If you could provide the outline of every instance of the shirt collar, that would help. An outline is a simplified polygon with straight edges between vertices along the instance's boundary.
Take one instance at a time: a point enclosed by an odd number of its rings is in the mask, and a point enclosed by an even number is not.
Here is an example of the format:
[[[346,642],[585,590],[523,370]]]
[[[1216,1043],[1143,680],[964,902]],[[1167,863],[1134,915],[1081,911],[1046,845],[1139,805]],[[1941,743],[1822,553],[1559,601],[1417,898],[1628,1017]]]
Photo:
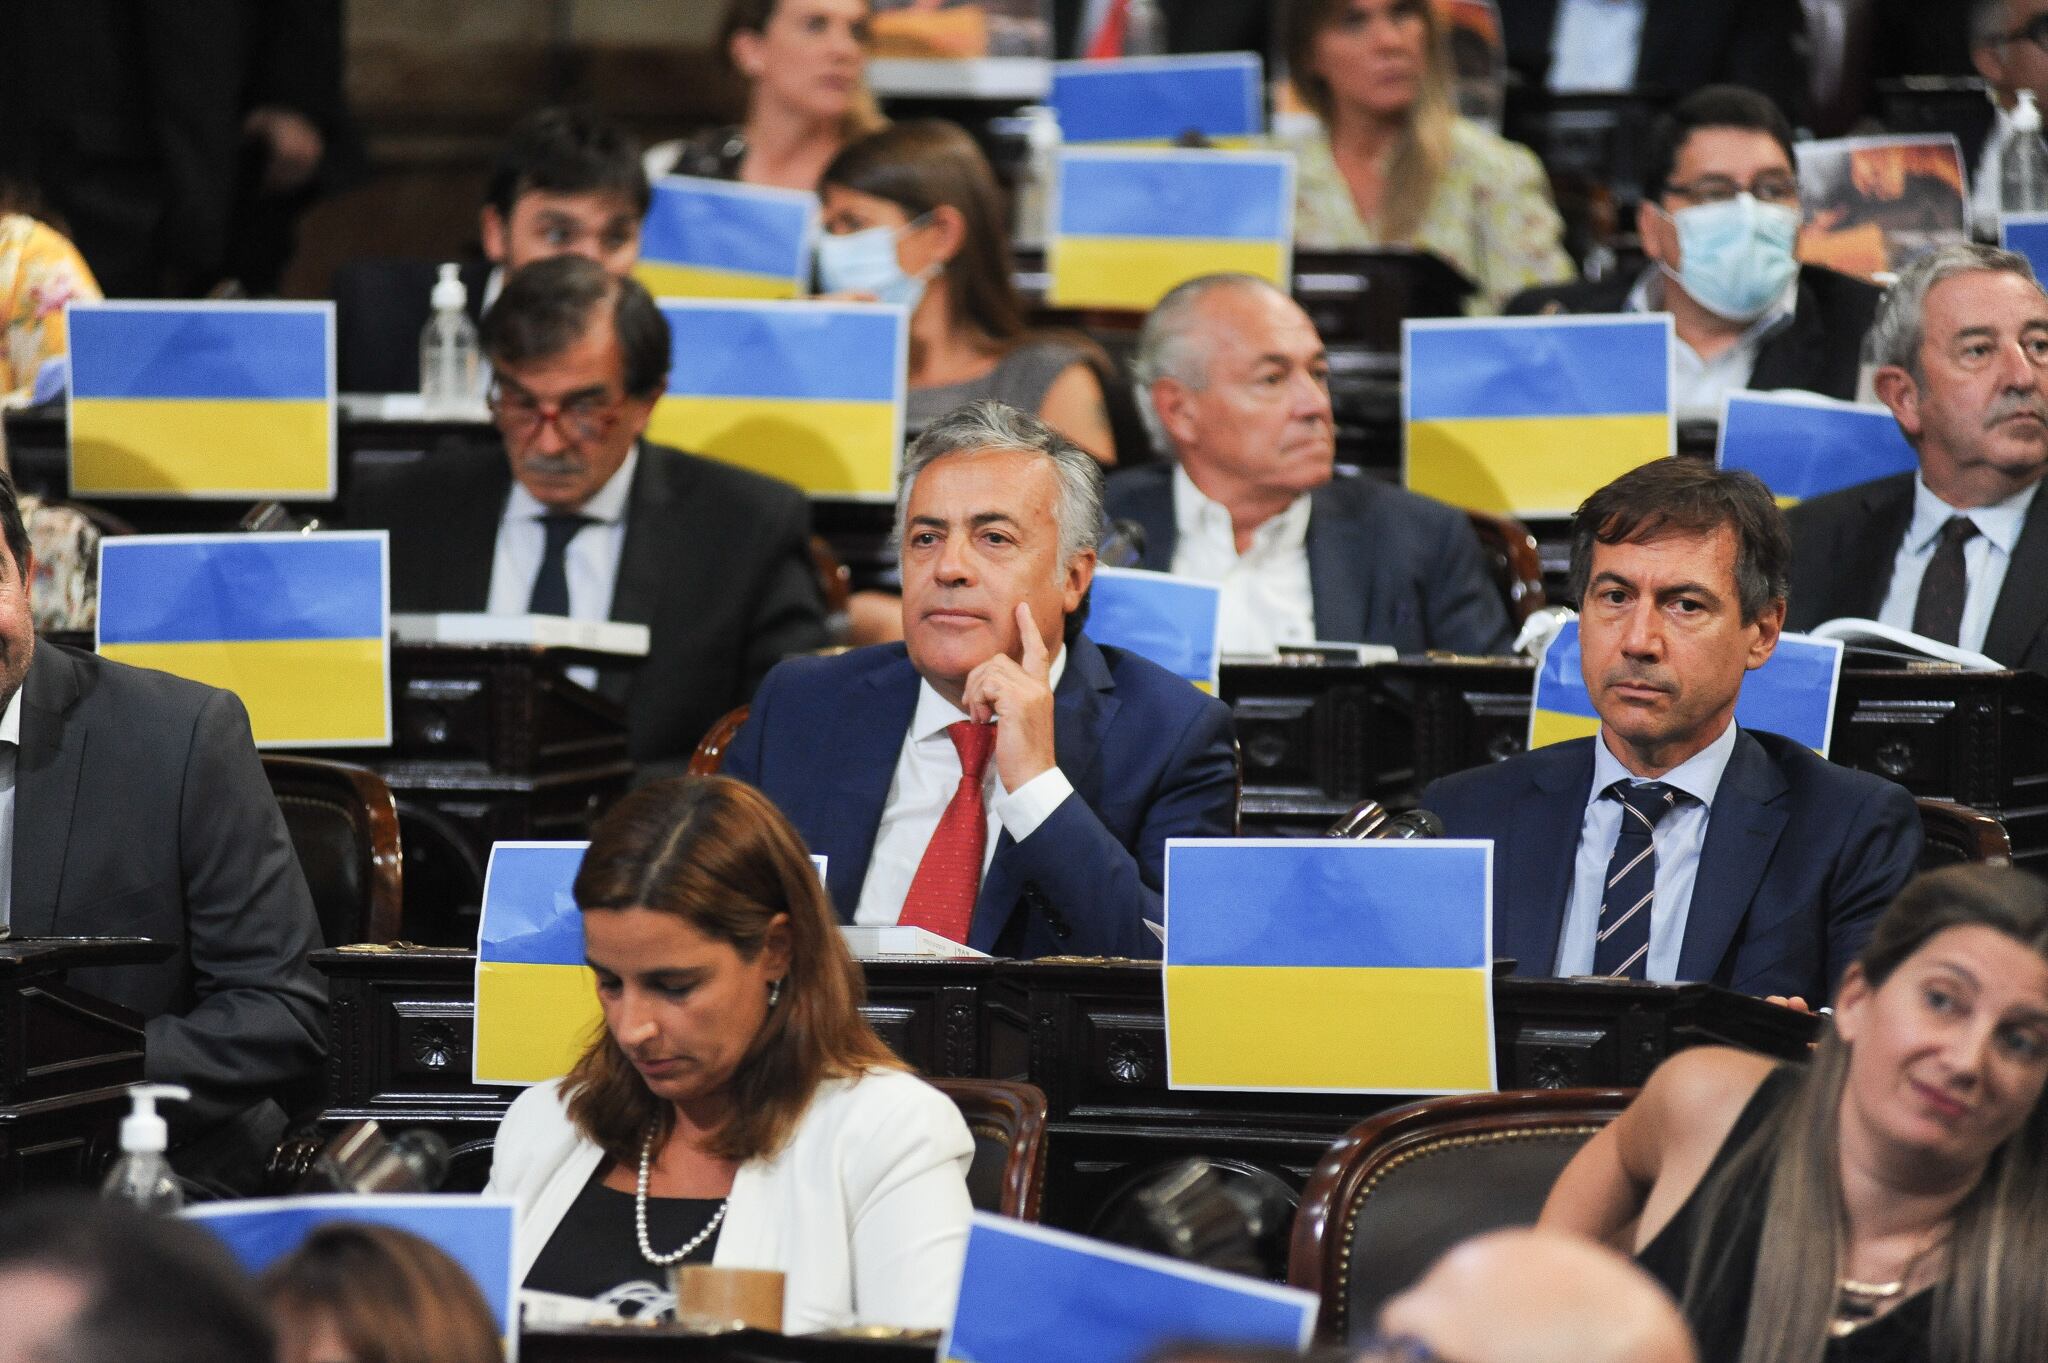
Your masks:
[[[1183,539],[1205,539],[1235,546],[1235,527],[1228,509],[1203,493],[1179,463],[1174,464],[1172,480],[1177,535]],[[1311,497],[1306,493],[1298,495],[1283,511],[1265,521],[1254,530],[1252,546],[1246,551],[1299,549],[1305,542],[1311,507]]]
[[[1705,748],[1656,780],[1679,790],[1710,809],[1734,749],[1739,726],[1731,719],[1723,733]],[[1638,781],[1642,779],[1627,770],[1607,746],[1604,730],[1595,739],[1593,780],[1588,802],[1597,801],[1614,782],[1623,780]]]
[[[1966,509],[1953,507],[1941,499],[1927,486],[1924,475],[1915,479],[1914,509],[1907,536],[1907,547],[1914,553],[1925,552],[1933,543],[1948,520],[1954,516],[1965,515],[1973,522],[1979,533],[2009,557],[2014,551],[2032,501],[2040,486],[2039,480],[1996,504]]]
[[[493,265],[486,279],[478,311],[478,317],[488,312],[502,291],[504,286],[506,275],[503,265]]]
[[[19,747],[22,699],[22,687],[17,687],[0,715],[0,743]]]
[[[1754,345],[1792,320],[1795,316],[1798,296],[1798,277],[1796,273],[1778,297],[1764,313],[1746,327],[1736,342],[1737,347]],[[1631,290],[1625,304],[1625,311],[1639,313],[1666,310],[1665,288],[1668,278],[1662,266],[1652,261]]]
[[[623,521],[639,454],[637,441],[617,471],[580,509],[579,513],[600,524],[615,526]],[[535,520],[550,513],[552,509],[537,501],[515,477],[503,519],[509,523]]]
[[[917,706],[910,729],[910,739],[914,744],[943,734],[947,727],[968,717],[966,713],[939,694],[928,681],[921,679]],[[1065,669],[1068,655],[1067,647],[1063,644],[1049,665],[1048,688],[1056,691]]]

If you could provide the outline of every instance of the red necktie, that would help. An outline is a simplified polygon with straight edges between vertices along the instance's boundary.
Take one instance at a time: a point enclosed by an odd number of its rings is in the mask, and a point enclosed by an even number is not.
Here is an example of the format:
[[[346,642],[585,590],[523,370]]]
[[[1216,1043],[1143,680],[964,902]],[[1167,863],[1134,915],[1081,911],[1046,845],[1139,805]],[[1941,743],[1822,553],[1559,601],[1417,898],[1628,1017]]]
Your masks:
[[[1122,57],[1128,24],[1130,0],[1113,0],[1112,4],[1085,53],[1088,59],[1106,59]]]
[[[962,721],[949,725],[946,731],[960,758],[962,773],[960,784],[939,820],[911,884],[898,920],[899,925],[921,927],[960,943],[966,942],[981,878],[987,830],[983,799],[983,780],[996,738],[994,725]]]

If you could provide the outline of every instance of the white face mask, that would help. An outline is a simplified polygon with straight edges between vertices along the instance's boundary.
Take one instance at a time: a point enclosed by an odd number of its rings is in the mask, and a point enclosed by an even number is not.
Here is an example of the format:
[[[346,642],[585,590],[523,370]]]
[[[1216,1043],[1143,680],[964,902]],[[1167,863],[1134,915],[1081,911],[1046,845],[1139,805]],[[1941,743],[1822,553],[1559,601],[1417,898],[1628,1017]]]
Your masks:
[[[1763,203],[1745,191],[1726,201],[1690,206],[1669,215],[1677,230],[1681,263],[1676,271],[1663,267],[1700,306],[1728,320],[1747,323],[1760,317],[1781,296],[1799,268],[1794,253],[1800,221],[1799,212],[1787,206]]]
[[[896,248],[899,238],[921,226],[929,215],[924,215],[900,228],[879,226],[841,235],[826,234],[818,247],[818,271],[824,290],[830,293],[867,293],[883,303],[900,304],[914,312],[929,280],[942,267],[938,262],[914,276],[906,273],[899,264]]]

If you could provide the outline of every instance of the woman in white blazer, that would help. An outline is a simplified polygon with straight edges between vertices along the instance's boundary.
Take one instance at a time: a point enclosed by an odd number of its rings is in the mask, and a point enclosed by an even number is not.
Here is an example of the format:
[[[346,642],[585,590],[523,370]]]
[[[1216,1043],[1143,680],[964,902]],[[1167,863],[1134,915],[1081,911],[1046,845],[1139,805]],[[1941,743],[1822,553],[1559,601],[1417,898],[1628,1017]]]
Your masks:
[[[970,1210],[965,1178],[973,1142],[953,1103],[906,1071],[861,1017],[862,976],[843,945],[821,884],[797,835],[766,797],[736,780],[713,778],[663,781],[630,795],[598,824],[573,887],[606,1024],[566,1078],[522,1094],[500,1125],[489,1192],[520,1204],[519,1278],[527,1290],[646,1306],[664,1292],[671,1263],[776,1269],[786,1274],[783,1329],[791,1333],[854,1325],[943,1326],[960,1276]]]

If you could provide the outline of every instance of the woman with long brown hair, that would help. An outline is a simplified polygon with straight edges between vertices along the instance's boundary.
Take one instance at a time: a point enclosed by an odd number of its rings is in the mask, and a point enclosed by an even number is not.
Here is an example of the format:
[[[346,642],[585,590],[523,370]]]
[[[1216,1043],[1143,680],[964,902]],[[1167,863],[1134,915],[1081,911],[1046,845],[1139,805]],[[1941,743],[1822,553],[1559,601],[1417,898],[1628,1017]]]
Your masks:
[[[1468,275],[1478,286],[1470,311],[1493,313],[1522,288],[1568,281],[1576,272],[1561,244],[1563,227],[1536,156],[1455,112],[1447,28],[1433,0],[1287,0],[1284,14],[1290,81],[1319,122],[1315,133],[1289,144],[1297,157],[1296,241],[1307,248],[1350,248],[1402,243],[1435,253]]]
[[[863,978],[842,942],[821,881],[794,830],[763,794],[729,778],[684,778],[655,783],[627,797],[598,823],[573,887],[605,1024],[566,1078],[522,1094],[501,1124],[489,1191],[520,1203],[520,1278],[529,1291],[643,1304],[660,1292],[670,1264],[695,1262],[784,1272],[784,1329],[794,1332],[856,1325],[941,1326],[960,1272],[970,1207],[965,1181],[973,1141],[952,1102],[905,1070],[859,1014]]]
[[[1837,990],[1835,1014],[1809,1064],[1787,1067],[1742,1051],[1698,1047],[1667,1060],[1618,1119],[1586,1145],[1559,1177],[1541,1221],[1626,1247],[1681,1300],[1707,1363],[2019,1363],[2040,1358],[2048,1332],[2048,1031],[2048,884],[2011,868],[1963,865],[1922,876],[1904,889]]]
[[[257,1284],[278,1328],[278,1363],[500,1363],[504,1355],[497,1325],[477,1283],[447,1253],[421,1237],[393,1227],[362,1223],[334,1223],[316,1229],[293,1251],[266,1270]]]

